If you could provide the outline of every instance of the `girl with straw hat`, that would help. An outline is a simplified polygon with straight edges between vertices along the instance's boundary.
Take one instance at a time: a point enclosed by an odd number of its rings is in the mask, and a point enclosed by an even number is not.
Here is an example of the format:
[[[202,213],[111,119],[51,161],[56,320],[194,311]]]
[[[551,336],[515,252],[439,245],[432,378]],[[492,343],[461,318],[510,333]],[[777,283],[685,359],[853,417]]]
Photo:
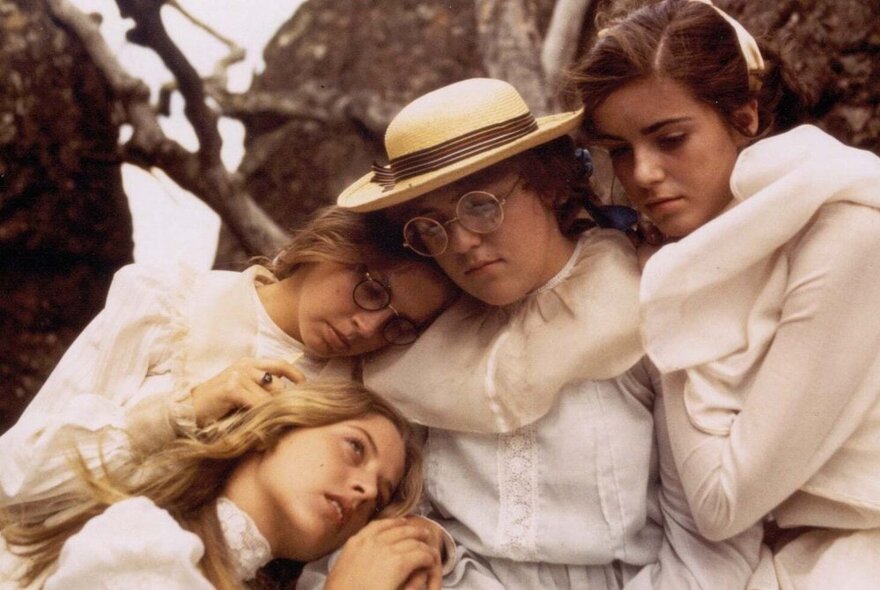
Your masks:
[[[801,98],[778,54],[754,39],[742,25],[707,2],[668,0],[639,10],[609,29],[574,72],[589,115],[586,128],[592,138],[609,150],[616,173],[631,200],[671,238],[646,264],[641,289],[642,335],[649,356],[663,373],[668,428],[678,469],[698,526],[709,538],[726,540],[766,519],[773,554],[767,578],[756,578],[749,588],[868,590],[880,585],[880,273],[880,157],[844,145],[812,125],[796,126]]]
[[[426,446],[426,491],[435,516],[458,541],[458,560],[443,585],[456,588],[583,588],[610,590],[621,588],[742,588],[757,560],[760,530],[750,531],[716,547],[692,533],[686,508],[677,490],[663,431],[659,432],[659,463],[654,428],[655,389],[638,338],[638,269],[635,250],[624,232],[596,227],[580,213],[587,205],[596,220],[610,221],[622,211],[595,208],[586,174],[590,164],[577,156],[569,135],[582,121],[581,111],[534,118],[515,88],[500,80],[471,79],[436,90],[407,105],[389,125],[385,138],[389,160],[342,192],[338,205],[378,217],[408,248],[433,261],[467,293],[405,352],[380,355],[365,364],[364,379],[392,400],[408,417],[428,427]]]

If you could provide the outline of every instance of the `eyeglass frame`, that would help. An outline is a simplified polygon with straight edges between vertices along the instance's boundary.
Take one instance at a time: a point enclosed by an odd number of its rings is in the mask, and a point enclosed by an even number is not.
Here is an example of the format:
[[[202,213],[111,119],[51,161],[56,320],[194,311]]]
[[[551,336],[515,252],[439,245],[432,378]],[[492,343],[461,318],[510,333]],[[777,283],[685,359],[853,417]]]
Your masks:
[[[403,225],[402,232],[404,239],[403,246],[411,250],[421,256],[435,258],[445,253],[449,246],[451,239],[446,227],[456,221],[460,221],[461,216],[459,209],[464,198],[475,193],[482,193],[491,196],[496,202],[500,211],[500,216],[497,225],[491,229],[486,231],[473,230],[462,223],[462,225],[466,230],[476,234],[485,235],[492,233],[500,228],[503,223],[505,218],[504,211],[504,206],[507,200],[519,184],[522,176],[517,172],[514,182],[501,199],[491,192],[483,190],[471,190],[462,194],[457,201],[455,210],[456,216],[451,219],[442,222],[429,217],[421,216],[416,216],[411,218]],[[411,245],[407,239],[406,230],[410,223],[418,219],[423,219],[428,220],[440,226],[443,230],[446,237],[446,242],[442,250],[435,254],[428,254],[423,252]]]
[[[358,274],[363,273],[363,278],[355,284],[352,290],[352,300],[360,309],[371,312],[376,311],[381,311],[387,308],[392,311],[393,317],[382,324],[382,335],[388,345],[403,346],[414,343],[420,334],[419,327],[411,320],[402,315],[391,303],[392,293],[390,284],[372,276],[366,265],[362,264],[355,268]],[[385,295],[385,303],[379,307],[369,307],[364,305],[358,299],[357,293],[367,284],[377,284]],[[405,342],[398,342],[388,336],[388,328],[394,325],[402,325],[406,327],[408,332],[415,335],[412,339]]]

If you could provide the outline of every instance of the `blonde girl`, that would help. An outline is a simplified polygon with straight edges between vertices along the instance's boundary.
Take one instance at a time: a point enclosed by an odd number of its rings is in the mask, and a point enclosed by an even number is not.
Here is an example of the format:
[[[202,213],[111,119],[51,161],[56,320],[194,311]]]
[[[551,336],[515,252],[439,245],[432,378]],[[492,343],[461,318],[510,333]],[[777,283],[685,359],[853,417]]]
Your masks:
[[[418,536],[420,531],[395,518],[406,514],[419,498],[421,487],[420,454],[406,421],[383,400],[357,383],[341,381],[298,386],[198,431],[191,437],[176,438],[150,454],[137,456],[121,470],[91,473],[81,464],[83,485],[61,503],[36,502],[2,511],[3,535],[12,552],[22,557],[20,583],[36,588],[86,587],[239,588],[274,556],[303,562],[315,559],[341,546],[375,518],[392,520],[368,525],[393,539],[382,554],[369,556],[373,566],[365,568],[356,542],[344,550],[328,589],[354,575],[371,588],[397,588],[414,568],[431,566],[440,557]]]

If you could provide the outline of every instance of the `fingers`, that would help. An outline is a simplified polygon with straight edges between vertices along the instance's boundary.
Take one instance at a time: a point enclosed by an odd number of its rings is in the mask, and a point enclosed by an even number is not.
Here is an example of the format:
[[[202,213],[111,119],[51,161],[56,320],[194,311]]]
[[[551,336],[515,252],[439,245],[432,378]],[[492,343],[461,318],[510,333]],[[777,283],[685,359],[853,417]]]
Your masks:
[[[242,358],[237,361],[207,381],[200,384],[192,389],[192,401],[197,423],[201,426],[218,419],[236,409],[249,408],[265,401],[275,394],[285,389],[285,379],[299,384],[305,380],[303,373],[290,363],[279,359],[264,359]]]
[[[273,377],[273,382],[282,380],[277,378],[283,377],[298,385],[306,380],[304,374],[291,363],[278,359],[255,359],[254,366],[260,373],[260,380],[266,372],[270,373]]]

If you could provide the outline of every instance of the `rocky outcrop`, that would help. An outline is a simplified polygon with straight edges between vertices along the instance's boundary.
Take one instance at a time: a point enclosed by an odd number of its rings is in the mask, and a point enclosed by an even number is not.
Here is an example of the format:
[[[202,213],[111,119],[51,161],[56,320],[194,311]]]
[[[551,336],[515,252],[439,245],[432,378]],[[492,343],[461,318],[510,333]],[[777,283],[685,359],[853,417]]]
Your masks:
[[[74,337],[102,306],[112,272],[132,257],[131,221],[121,184],[116,149],[118,130],[104,80],[90,63],[78,43],[50,20],[42,3],[25,0],[0,0],[0,149],[0,361],[0,433],[6,429],[31,398]]]

